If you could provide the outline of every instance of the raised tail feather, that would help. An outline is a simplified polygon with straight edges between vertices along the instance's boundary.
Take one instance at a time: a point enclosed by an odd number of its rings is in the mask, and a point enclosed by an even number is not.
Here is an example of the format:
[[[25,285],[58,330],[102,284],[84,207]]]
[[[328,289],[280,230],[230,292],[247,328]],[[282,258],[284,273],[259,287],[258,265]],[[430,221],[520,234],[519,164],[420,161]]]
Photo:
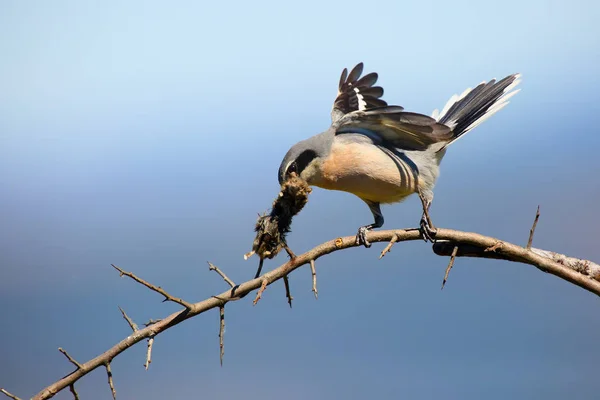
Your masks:
[[[508,100],[521,90],[512,90],[519,84],[521,75],[517,73],[508,76],[497,82],[494,78],[489,82],[483,82],[478,85],[474,89],[468,88],[461,95],[456,94],[450,98],[440,113],[437,109],[432,112],[432,117],[440,123],[447,125],[453,130],[454,136],[444,147],[446,147],[493,115],[508,104]]]

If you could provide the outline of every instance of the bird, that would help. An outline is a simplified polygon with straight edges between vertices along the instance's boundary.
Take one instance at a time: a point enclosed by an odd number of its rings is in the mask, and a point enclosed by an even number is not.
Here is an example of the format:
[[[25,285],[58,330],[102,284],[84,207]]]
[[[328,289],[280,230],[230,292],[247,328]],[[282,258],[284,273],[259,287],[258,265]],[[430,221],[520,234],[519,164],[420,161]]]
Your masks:
[[[446,153],[448,147],[508,104],[508,100],[521,90],[514,90],[521,80],[521,73],[514,73],[499,80],[491,79],[450,97],[440,112],[437,108],[429,115],[408,111],[399,105],[390,104],[383,99],[384,89],[376,85],[379,77],[377,71],[363,75],[364,63],[360,62],[349,71],[344,67],[340,77],[336,96],[330,112],[331,124],[326,130],[298,142],[290,147],[281,161],[278,172],[278,180],[281,185],[293,172],[306,181],[309,186],[329,190],[347,192],[361,199],[369,208],[374,219],[373,223],[358,227],[356,245],[372,246],[367,237],[368,231],[384,226],[384,217],[381,211],[381,205],[399,203],[415,193],[419,196],[423,209],[419,226],[422,238],[433,242],[436,231],[429,214],[434,195],[433,191],[440,172],[440,164]]]

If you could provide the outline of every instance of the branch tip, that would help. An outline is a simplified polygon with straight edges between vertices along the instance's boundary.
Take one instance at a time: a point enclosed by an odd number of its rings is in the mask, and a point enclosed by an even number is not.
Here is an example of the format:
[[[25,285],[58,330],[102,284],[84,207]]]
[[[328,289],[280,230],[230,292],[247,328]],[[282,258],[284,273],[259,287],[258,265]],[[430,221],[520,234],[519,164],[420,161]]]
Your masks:
[[[69,387],[70,392],[73,394],[74,398],[74,400],[79,400],[79,396],[75,388],[74,384],[71,384]]]
[[[154,341],[154,336],[148,337],[147,344],[146,361],[144,365],[144,366],[147,371],[149,367],[151,362],[152,362],[151,357],[152,353],[152,349]]]
[[[125,271],[118,267],[113,264],[110,264],[120,272],[121,276],[125,275],[130,278],[151,290],[160,294],[165,298],[162,302],[170,301],[179,304],[184,307],[188,310],[191,310],[193,306],[192,304],[180,298],[176,298],[165,291],[165,290],[158,286],[156,286],[138,277],[134,274],[130,272]]]
[[[316,260],[312,259],[310,260],[310,264],[312,279],[312,290],[316,299],[318,299],[317,282],[316,270],[315,265],[315,261]]]
[[[0,392],[4,394],[6,396],[12,399],[13,400],[22,400],[22,399],[15,395],[14,395],[3,388],[0,388]]]
[[[138,330],[138,325],[127,315],[123,309],[120,306],[118,307],[123,317],[126,321],[134,333],[135,332]]]
[[[106,370],[108,379],[108,384],[111,390],[113,400],[116,400],[116,392],[113,381],[113,376],[110,365],[110,362],[106,362],[105,365]]]
[[[387,245],[382,251],[379,257],[379,259],[383,258],[387,253],[391,251],[392,246],[397,242],[399,238],[397,234],[394,234],[392,238]]]
[[[526,247],[527,249],[531,249],[532,244],[535,231],[540,215],[540,206],[538,205],[534,221],[530,231],[528,242]]]
[[[226,274],[213,264],[207,261],[207,262],[209,266],[209,270],[217,272],[231,288],[235,287],[236,286],[234,282],[229,278],[228,278]]]
[[[73,358],[63,349],[59,347],[58,350],[73,364],[78,368],[76,369],[83,369],[83,366]]]
[[[455,260],[458,250],[458,246],[455,246],[452,252],[450,260],[446,269],[445,274],[441,288],[442,291],[447,281],[450,271],[452,268],[454,264]]]
[[[263,278],[261,286],[257,293],[256,297],[253,302],[253,305],[256,305],[261,298],[263,293],[266,288],[268,284],[268,282],[265,278],[264,280]]]
[[[224,350],[224,341],[225,321],[224,306],[219,306],[220,312],[220,325],[219,332],[220,354],[220,362],[221,368],[223,364]]]

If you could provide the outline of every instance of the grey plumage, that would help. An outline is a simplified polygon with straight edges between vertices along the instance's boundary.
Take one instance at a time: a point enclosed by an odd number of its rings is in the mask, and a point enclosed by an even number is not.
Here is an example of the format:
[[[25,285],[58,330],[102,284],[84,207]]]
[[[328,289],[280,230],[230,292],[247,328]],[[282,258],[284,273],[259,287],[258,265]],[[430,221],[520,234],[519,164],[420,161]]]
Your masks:
[[[290,148],[280,164],[278,178],[281,184],[290,172],[296,172],[311,185],[330,190],[346,191],[357,196],[367,203],[375,219],[374,223],[360,228],[357,234],[357,242],[369,246],[366,236],[368,230],[382,226],[384,221],[379,204],[399,202],[414,193],[418,193],[423,203],[423,214],[421,223],[426,238],[434,232],[429,219],[428,210],[433,198],[433,188],[439,174],[439,166],[448,146],[505,106],[508,99],[519,91],[512,91],[519,81],[520,74],[512,74],[499,81],[483,82],[473,89],[467,89],[460,95],[453,95],[441,111],[435,110],[431,116],[405,111],[401,105],[390,105],[382,99],[384,89],[375,85],[379,76],[373,72],[360,78],[364,66],[360,62],[348,73],[346,68],[342,72],[338,87],[338,92],[331,111],[331,125],[326,131],[299,142]]]

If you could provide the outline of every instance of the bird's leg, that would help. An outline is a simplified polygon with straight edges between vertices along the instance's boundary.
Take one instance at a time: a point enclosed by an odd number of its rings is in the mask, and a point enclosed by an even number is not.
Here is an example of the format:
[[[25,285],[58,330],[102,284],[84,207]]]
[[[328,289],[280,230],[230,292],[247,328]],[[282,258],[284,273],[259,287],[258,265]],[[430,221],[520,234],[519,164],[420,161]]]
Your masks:
[[[380,209],[380,204],[368,201],[365,200],[371,211],[373,215],[374,219],[374,223],[359,228],[356,237],[356,245],[363,245],[367,248],[371,247],[371,243],[366,239],[366,233],[370,230],[374,228],[378,228],[382,227],[384,223],[384,219]]]
[[[429,241],[434,242],[434,237],[437,232],[431,221],[429,213],[429,209],[431,205],[433,198],[433,193],[429,190],[423,190],[419,189],[418,193],[421,201],[422,202],[423,212],[420,223],[422,237],[426,242]]]
[[[284,248],[291,260],[293,260],[297,257],[296,256],[293,252],[288,246],[287,243],[283,243],[283,246]]]
[[[264,260],[265,259],[261,257],[260,259],[258,268],[254,278],[255,279],[259,277],[263,267]]]

